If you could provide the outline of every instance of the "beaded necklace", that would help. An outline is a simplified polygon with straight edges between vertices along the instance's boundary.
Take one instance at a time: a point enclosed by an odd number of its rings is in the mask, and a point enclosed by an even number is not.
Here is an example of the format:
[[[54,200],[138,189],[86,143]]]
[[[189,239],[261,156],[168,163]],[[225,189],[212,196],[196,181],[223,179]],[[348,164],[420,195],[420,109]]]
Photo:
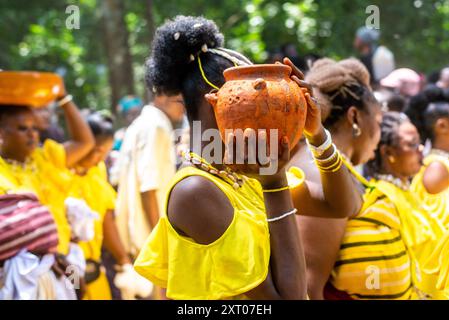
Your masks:
[[[12,171],[16,173],[17,172],[20,170],[29,169],[34,173],[37,171],[37,167],[35,163],[28,157],[24,162],[17,161],[12,159],[5,159],[4,157],[4,161],[11,167]]]
[[[410,187],[410,182],[403,182],[401,179],[397,178],[390,174],[378,174],[380,175],[376,175],[376,179],[381,180],[388,182],[405,191],[408,191]]]
[[[432,149],[430,152],[430,154],[432,154],[444,157],[445,158],[449,159],[449,152],[441,150],[442,149]]]
[[[190,163],[194,165],[195,167],[200,169],[211,174],[220,178],[233,186],[234,190],[240,188],[243,184],[243,179],[234,172],[228,167],[225,167],[224,170],[219,170],[214,167],[203,158],[195,153],[190,151],[184,152],[182,154],[185,160]]]

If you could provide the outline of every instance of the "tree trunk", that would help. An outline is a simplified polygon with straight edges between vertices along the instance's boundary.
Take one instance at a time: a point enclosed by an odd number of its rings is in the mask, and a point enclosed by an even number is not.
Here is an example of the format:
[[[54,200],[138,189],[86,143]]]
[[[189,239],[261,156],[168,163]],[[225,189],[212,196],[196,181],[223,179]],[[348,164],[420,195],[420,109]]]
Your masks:
[[[111,89],[111,109],[114,114],[117,112],[116,107],[118,102],[122,96],[135,93],[134,86],[134,79],[132,63],[132,59],[129,48],[128,39],[129,35],[125,21],[125,14],[124,1],[120,0],[101,0],[101,17],[104,34],[104,44],[107,57],[109,77],[109,81]]]

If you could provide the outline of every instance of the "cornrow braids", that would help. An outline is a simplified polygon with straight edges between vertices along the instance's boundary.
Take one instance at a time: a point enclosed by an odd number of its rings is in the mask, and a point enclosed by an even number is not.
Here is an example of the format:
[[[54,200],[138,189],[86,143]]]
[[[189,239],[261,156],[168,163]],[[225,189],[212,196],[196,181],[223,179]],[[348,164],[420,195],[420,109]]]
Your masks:
[[[337,62],[328,58],[316,60],[306,77],[306,81],[310,82],[314,88],[314,92],[318,100],[323,107],[322,113],[324,126],[331,129],[344,115],[351,106],[364,110],[366,106],[369,102],[376,102],[375,98],[371,90],[369,73],[364,65],[359,61],[353,58],[347,59]]]
[[[382,160],[381,152],[380,151],[382,146],[397,146],[399,138],[398,134],[399,128],[402,124],[410,121],[406,114],[397,112],[387,112],[383,115],[383,119],[381,125],[381,138],[377,148],[375,152],[375,158],[367,163],[365,167],[365,174],[369,177],[373,177],[377,174],[381,173],[383,167]]]

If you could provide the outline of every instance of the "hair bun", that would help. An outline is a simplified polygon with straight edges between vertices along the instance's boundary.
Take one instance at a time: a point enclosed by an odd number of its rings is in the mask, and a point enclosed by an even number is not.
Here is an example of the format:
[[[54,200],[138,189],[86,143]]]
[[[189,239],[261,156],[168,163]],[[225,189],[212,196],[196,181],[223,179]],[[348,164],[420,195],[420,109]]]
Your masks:
[[[354,58],[348,58],[350,59],[345,59],[339,62],[339,65],[345,68],[350,75],[356,80],[363,85],[368,88],[370,88],[370,75],[365,66],[358,60]]]
[[[190,68],[190,64],[197,56],[202,51],[207,51],[208,48],[214,48],[222,46],[224,38],[213,21],[201,17],[183,16],[179,15],[160,26],[156,31],[152,46],[152,52],[150,57],[146,63],[145,79],[149,88],[161,92],[168,94],[176,94],[180,92],[183,79],[186,73]]]
[[[370,77],[367,68],[358,60],[353,58],[347,59],[337,62],[334,60],[328,58],[324,58],[316,61],[306,76],[306,80],[318,88],[321,92],[326,93],[332,92],[344,85],[356,81],[370,89]]]

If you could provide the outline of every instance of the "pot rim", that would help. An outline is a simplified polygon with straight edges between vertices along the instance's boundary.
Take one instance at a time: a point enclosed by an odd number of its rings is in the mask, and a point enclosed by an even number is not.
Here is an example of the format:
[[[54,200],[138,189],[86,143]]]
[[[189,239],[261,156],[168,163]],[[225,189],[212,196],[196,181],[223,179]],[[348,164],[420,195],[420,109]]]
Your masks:
[[[226,69],[223,73],[226,81],[237,79],[236,75],[245,76],[250,76],[258,72],[257,78],[261,78],[266,77],[271,75],[277,77],[282,76],[289,77],[293,69],[290,66],[281,64],[253,64],[255,65],[239,66],[233,67]]]

